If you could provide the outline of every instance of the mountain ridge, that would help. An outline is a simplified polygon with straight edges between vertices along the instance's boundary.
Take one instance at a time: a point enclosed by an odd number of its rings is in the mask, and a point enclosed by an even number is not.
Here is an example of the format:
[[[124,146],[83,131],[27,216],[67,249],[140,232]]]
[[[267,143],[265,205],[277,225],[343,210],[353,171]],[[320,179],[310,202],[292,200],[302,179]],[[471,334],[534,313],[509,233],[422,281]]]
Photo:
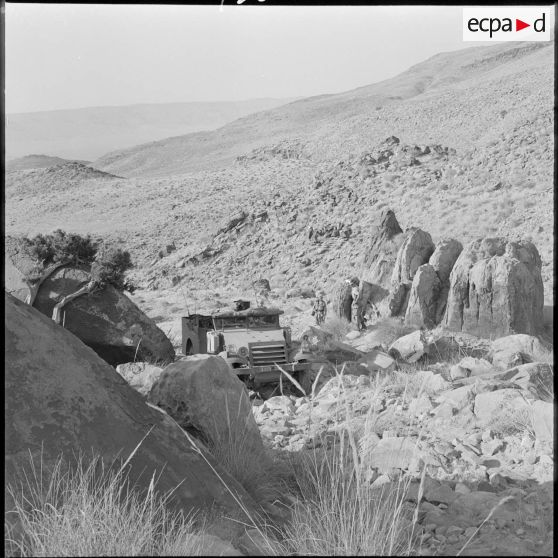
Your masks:
[[[525,59],[533,56],[541,58],[553,52],[546,43],[522,43],[511,46],[507,44],[488,47],[476,47],[437,55],[415,66],[393,78],[342,93],[316,96],[292,102],[277,108],[260,112],[240,118],[212,132],[202,132],[169,138],[163,140],[108,153],[93,163],[96,167],[125,176],[162,176],[225,166],[237,157],[266,144],[273,144],[289,137],[303,135],[314,141],[326,138],[333,123],[343,126],[342,120],[379,111],[397,102],[409,101],[421,95],[443,94],[444,89],[472,79],[477,81],[487,74],[497,79],[499,72],[506,71],[505,65],[515,59]],[[311,137],[308,127],[321,128]],[[448,138],[439,137],[434,140],[448,144]],[[390,134],[383,133],[375,137],[375,142]],[[468,68],[467,75],[460,75],[462,66]]]

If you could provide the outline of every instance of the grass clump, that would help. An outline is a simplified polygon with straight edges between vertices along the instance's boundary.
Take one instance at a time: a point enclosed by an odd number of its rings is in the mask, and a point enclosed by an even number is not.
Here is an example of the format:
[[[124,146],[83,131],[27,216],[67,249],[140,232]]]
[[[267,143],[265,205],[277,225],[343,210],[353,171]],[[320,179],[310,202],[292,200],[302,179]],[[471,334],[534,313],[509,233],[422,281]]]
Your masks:
[[[98,456],[88,460],[79,455],[76,466],[70,467],[61,456],[50,471],[43,467],[42,458],[38,467],[30,458],[30,472],[25,472],[21,484],[6,487],[13,502],[13,509],[6,512],[5,536],[6,556],[80,556],[201,555],[203,542],[193,516],[188,517],[179,512],[169,511],[168,504],[170,494],[161,496],[156,492],[154,477],[145,493],[131,486],[123,468],[117,471],[105,465]],[[10,525],[19,525],[19,536],[14,536]]]
[[[343,317],[336,317],[331,317],[322,325],[322,329],[328,333],[332,336],[333,340],[338,341],[343,341],[348,333],[353,330],[353,326],[347,319]]]

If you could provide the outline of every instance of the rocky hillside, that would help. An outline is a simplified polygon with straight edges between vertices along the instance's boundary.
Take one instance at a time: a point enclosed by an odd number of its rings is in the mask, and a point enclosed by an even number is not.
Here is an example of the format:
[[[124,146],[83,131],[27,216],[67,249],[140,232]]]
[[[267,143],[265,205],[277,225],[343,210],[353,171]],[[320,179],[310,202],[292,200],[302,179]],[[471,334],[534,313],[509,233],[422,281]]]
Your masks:
[[[414,226],[430,232],[434,242],[449,235],[463,243],[485,236],[531,239],[541,253],[546,297],[550,299],[553,268],[552,155],[554,147],[553,128],[552,44],[512,44],[489,47],[475,47],[435,57],[390,80],[339,95],[319,96],[243,118],[215,132],[173,138],[124,152],[111,153],[94,164],[106,172],[135,178],[92,177],[78,182],[58,170],[11,172],[6,177],[6,224],[9,234],[28,234],[60,227],[76,232],[102,234],[129,248],[139,266],[134,276],[141,286],[155,288],[177,285],[186,290],[205,287],[209,276],[213,285],[246,287],[255,273],[269,277],[277,288],[326,286],[350,272],[359,270],[369,233],[386,207],[393,209],[403,229]],[[56,186],[56,197],[46,193]]]

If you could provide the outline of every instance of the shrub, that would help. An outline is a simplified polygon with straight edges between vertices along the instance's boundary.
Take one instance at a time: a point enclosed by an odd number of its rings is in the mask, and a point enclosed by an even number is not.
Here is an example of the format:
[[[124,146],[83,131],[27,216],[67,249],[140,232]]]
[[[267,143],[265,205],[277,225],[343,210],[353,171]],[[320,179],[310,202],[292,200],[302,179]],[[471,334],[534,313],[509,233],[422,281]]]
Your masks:
[[[98,246],[89,235],[84,237],[80,235],[72,233],[67,233],[59,229],[50,234],[39,234],[30,239],[25,239],[26,243],[29,248],[32,255],[45,266],[58,262],[66,261],[89,264],[93,262]]]
[[[6,555],[31,556],[109,556],[166,555],[202,555],[203,538],[194,526],[194,517],[185,517],[181,512],[170,512],[167,506],[168,496],[157,495],[152,481],[147,492],[142,494],[130,486],[123,468],[118,471],[104,465],[98,456],[89,461],[79,455],[76,466],[70,468],[61,456],[49,473],[43,466],[42,459],[38,467],[30,460],[30,474],[25,473],[25,480],[18,486],[8,486],[7,490],[14,502],[14,509],[7,512],[6,516],[15,515],[20,525],[22,537],[15,540],[11,538],[9,525],[5,524]]]
[[[51,234],[39,234],[30,239],[25,239],[26,244],[32,256],[36,258],[37,263],[26,278],[33,282],[40,278],[45,267],[58,262],[67,262],[77,264],[91,265],[91,273],[92,279],[98,281],[101,285],[109,283],[119,290],[127,290],[133,294],[135,287],[130,281],[125,279],[125,272],[133,267],[130,252],[117,248],[99,248],[98,243],[94,242],[89,235],[83,236],[72,233],[67,233],[59,229]]]
[[[346,334],[350,332],[353,328],[351,323],[346,318],[334,316],[336,317],[331,317],[322,325],[322,329],[328,333],[330,333],[335,341],[344,341]]]

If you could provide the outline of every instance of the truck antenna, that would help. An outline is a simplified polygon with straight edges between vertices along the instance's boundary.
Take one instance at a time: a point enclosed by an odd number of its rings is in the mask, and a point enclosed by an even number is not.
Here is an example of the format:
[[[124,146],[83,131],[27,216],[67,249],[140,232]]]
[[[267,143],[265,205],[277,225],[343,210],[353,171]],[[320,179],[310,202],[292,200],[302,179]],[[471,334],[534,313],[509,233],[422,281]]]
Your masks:
[[[179,283],[179,286],[183,296],[185,303],[186,309],[188,313],[189,316],[190,314],[190,313],[188,305],[186,296],[183,288],[181,283]]]

